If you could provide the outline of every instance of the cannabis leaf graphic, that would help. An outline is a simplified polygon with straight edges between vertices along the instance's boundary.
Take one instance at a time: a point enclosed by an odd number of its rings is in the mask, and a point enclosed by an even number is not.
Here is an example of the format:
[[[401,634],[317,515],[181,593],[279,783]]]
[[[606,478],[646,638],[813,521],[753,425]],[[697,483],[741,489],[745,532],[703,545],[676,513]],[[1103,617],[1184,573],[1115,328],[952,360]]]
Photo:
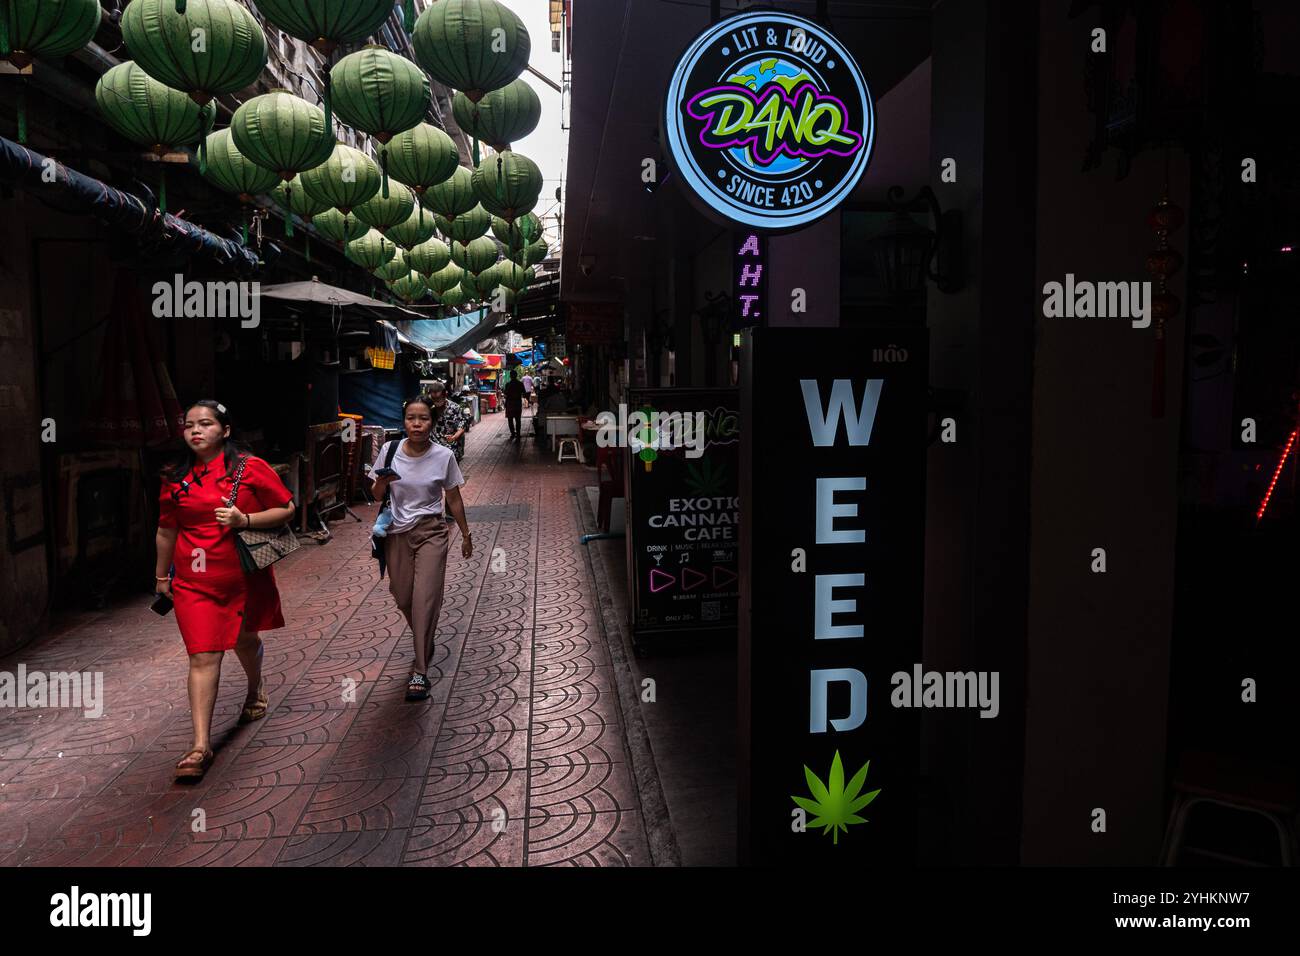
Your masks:
[[[841,830],[847,834],[849,825],[869,822],[855,814],[873,801],[881,790],[874,790],[862,796],[857,796],[865,782],[869,766],[869,760],[853,777],[846,788],[844,784],[844,769],[837,749],[833,759],[828,781],[825,785],[809,767],[804,766],[805,778],[814,800],[792,795],[792,800],[800,807],[815,816],[808,824],[809,827],[823,827],[823,834],[833,833],[833,844],[838,844],[838,835]]]
[[[728,470],[725,463],[721,463],[715,468],[708,458],[703,458],[698,467],[688,462],[685,482],[690,490],[699,496],[710,497],[721,494],[726,484]]]

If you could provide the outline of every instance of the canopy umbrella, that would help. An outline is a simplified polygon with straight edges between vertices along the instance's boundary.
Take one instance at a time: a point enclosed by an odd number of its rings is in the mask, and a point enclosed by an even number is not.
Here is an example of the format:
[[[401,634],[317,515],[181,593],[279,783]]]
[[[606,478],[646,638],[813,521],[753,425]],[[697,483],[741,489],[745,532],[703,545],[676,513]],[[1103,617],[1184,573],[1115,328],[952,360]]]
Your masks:
[[[309,281],[303,281],[262,286],[259,294],[265,297],[341,307],[348,306],[360,306],[387,309],[395,307],[390,303],[384,302],[356,292],[332,286],[314,277]]]
[[[455,357],[451,361],[458,363],[471,364],[471,365],[484,364],[484,358],[478,353],[472,349],[459,356]]]

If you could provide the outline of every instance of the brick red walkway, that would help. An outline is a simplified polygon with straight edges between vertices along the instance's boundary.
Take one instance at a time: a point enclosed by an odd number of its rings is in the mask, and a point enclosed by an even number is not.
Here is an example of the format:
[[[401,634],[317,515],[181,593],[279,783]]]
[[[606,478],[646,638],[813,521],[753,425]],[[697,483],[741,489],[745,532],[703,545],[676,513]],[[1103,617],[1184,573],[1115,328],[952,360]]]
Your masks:
[[[227,655],[214,726],[217,762],[198,784],[176,784],[170,770],[191,742],[184,650],[173,618],[158,619],[143,597],[129,606],[83,617],[0,662],[0,671],[103,671],[106,705],[100,720],[66,709],[0,711],[0,865],[644,865],[650,862],[629,767],[611,668],[583,555],[571,487],[593,483],[591,470],[544,455],[528,441],[516,452],[499,413],[471,430],[465,465],[477,554],[466,562],[454,533],[430,702],[406,703],[403,698],[412,655],[409,632],[368,554],[368,531],[375,509],[356,508],[364,523],[338,522],[330,545],[307,544],[276,568],[288,627],[265,634],[269,714],[244,728],[234,723],[247,686],[234,654]],[[347,678],[356,681],[355,703],[344,700]]]

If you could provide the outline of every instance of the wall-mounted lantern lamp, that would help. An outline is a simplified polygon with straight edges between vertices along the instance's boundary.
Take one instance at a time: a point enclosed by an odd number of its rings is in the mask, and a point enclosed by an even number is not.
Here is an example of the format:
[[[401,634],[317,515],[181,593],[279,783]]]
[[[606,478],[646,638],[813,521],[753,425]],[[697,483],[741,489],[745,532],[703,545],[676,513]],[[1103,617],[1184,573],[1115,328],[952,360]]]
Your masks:
[[[895,186],[888,190],[888,200],[896,212],[867,239],[867,248],[874,258],[877,272],[890,299],[907,300],[921,292],[926,278],[934,282],[940,291],[950,295],[961,290],[963,283],[963,271],[961,213],[957,210],[942,211],[934,193],[927,185],[911,200],[903,202],[903,188]],[[917,222],[910,213],[922,200],[927,204],[934,224],[932,228]]]

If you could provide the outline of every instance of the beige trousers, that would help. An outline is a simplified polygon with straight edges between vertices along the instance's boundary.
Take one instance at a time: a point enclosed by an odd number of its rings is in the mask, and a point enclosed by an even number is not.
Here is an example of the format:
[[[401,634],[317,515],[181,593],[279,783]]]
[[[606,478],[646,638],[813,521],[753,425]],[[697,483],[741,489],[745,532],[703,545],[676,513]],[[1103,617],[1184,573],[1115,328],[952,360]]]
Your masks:
[[[407,531],[395,534],[390,531],[385,540],[386,561],[392,595],[412,630],[416,672],[427,673],[444,595],[444,584],[449,545],[449,532],[444,517],[437,515],[425,517]]]

